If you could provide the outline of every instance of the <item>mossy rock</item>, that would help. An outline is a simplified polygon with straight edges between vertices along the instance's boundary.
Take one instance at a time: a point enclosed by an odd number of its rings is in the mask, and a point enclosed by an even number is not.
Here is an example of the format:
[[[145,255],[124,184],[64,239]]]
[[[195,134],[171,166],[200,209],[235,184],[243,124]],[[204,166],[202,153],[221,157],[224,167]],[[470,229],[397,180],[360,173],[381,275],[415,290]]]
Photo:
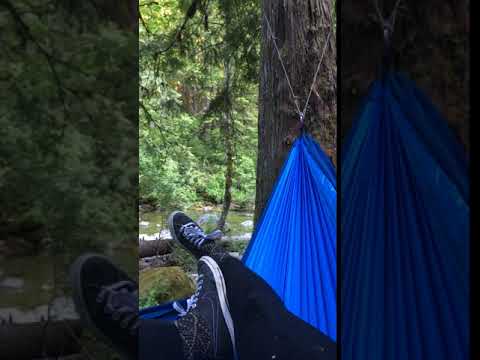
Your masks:
[[[195,291],[193,282],[181,267],[163,267],[161,268],[152,268],[141,271],[139,278],[140,300],[140,307],[144,307],[151,306],[190,296]]]

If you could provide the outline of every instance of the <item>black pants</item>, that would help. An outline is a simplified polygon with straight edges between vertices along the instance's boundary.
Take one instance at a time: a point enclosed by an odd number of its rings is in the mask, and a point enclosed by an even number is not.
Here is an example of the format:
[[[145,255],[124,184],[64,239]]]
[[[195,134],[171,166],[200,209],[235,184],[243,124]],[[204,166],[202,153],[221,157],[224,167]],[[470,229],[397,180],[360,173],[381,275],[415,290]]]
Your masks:
[[[224,276],[227,288],[227,295],[234,324],[237,344],[237,349],[240,360],[272,359],[281,360],[331,360],[336,359],[336,344],[326,336],[313,327],[286,310],[281,300],[264,280],[247,268],[238,260],[232,257],[227,257],[219,264]],[[177,329],[174,324],[159,320],[143,320],[140,330],[139,347],[140,360],[160,359],[171,360],[183,360],[183,348]]]

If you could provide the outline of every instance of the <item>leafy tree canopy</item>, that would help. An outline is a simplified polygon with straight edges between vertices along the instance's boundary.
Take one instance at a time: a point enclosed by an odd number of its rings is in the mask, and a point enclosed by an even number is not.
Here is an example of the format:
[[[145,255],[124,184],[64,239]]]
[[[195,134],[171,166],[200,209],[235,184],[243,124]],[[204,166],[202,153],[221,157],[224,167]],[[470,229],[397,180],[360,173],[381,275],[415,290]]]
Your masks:
[[[225,136],[231,136],[235,146],[233,187],[232,192],[234,203],[244,206],[251,206],[254,200],[255,184],[257,101],[257,79],[259,55],[259,1],[193,1],[167,0],[158,3],[142,0],[140,4],[141,16],[140,45],[140,194],[142,199],[154,202],[161,207],[187,207],[202,203],[221,203],[224,193],[226,151]],[[233,133],[226,133],[222,115],[229,111],[233,119]],[[225,71],[227,65],[231,72],[231,78],[226,86]]]
[[[100,16],[93,2],[66,2],[62,3],[38,0],[0,1],[0,42],[2,49],[0,60],[0,86],[2,93],[0,100],[0,204],[0,228],[44,227],[45,233],[59,246],[66,241],[71,245],[85,246],[120,240],[133,240],[136,229],[137,140],[136,135],[137,100],[135,83],[137,78],[137,38],[132,31],[125,29]]]

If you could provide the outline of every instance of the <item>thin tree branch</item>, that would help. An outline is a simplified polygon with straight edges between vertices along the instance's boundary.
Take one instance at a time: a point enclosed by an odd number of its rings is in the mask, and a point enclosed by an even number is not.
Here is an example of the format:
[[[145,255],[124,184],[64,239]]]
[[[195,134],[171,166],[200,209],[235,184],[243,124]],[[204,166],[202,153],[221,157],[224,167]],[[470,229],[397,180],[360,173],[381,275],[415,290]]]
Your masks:
[[[147,33],[151,35],[152,34],[147,25],[140,11],[139,12],[139,18],[142,24],[142,25],[145,29]]]

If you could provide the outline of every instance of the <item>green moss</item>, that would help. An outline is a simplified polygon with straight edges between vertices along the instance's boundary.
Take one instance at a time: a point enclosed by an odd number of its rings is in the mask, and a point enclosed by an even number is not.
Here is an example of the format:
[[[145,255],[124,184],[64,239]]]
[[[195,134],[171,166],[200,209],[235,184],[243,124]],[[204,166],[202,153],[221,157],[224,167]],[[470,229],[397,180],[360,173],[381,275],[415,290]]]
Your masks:
[[[140,297],[140,307],[150,306],[190,296],[194,291],[194,286],[192,281],[181,267],[165,267],[163,268],[158,268],[148,269],[141,272],[139,277]]]

